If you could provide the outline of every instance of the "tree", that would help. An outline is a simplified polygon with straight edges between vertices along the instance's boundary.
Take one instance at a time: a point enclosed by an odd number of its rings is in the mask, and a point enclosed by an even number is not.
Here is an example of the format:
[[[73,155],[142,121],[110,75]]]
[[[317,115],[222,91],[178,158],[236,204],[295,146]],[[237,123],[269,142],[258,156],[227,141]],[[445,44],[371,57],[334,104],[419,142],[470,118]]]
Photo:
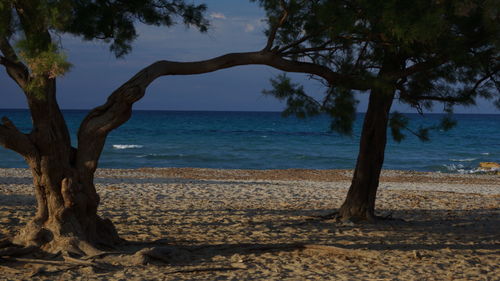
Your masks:
[[[56,91],[56,78],[63,75],[72,67],[61,50],[60,34],[71,34],[87,40],[101,40],[110,44],[110,50],[119,58],[131,51],[131,44],[137,37],[135,26],[138,22],[151,25],[168,26],[173,24],[173,17],[179,17],[187,25],[195,26],[201,31],[207,31],[208,24],[203,15],[206,6],[187,5],[181,0],[122,1],[116,0],[100,1],[55,0],[23,1],[8,0],[0,2],[0,64],[25,95],[32,118],[33,127],[29,133],[23,133],[5,116],[0,124],[0,145],[16,152],[24,157],[32,173],[37,206],[37,211],[33,219],[14,237],[13,242],[20,245],[37,247],[49,252],[67,252],[83,255],[92,255],[100,253],[102,247],[115,245],[121,241],[111,221],[98,217],[97,210],[100,201],[93,180],[107,135],[130,118],[133,104],[143,97],[148,86],[158,77],[170,75],[186,75],[199,74],[240,65],[256,64],[267,65],[289,72],[298,72],[314,74],[334,85],[338,80],[349,84],[349,77],[335,73],[321,65],[285,59],[270,49],[270,42],[262,51],[228,54],[205,61],[183,63],[168,61],[158,61],[144,68],[112,93],[104,104],[91,110],[81,123],[77,135],[78,147],[72,147],[68,129],[57,102]],[[358,81],[350,81],[353,87]],[[274,41],[271,35],[269,42]]]
[[[436,56],[433,50],[422,49],[425,54],[420,57],[409,56],[404,66],[399,58],[399,47],[388,48],[401,43],[396,35],[382,33],[388,26],[373,25],[367,20],[375,18],[373,13],[360,28],[354,18],[365,19],[336,1],[262,1],[269,13],[268,41],[264,49],[254,52],[226,54],[209,60],[194,62],[157,61],[141,70],[112,93],[104,104],[91,110],[81,123],[77,136],[78,146],[72,148],[67,126],[56,100],[56,79],[71,68],[54,35],[67,33],[79,36],[86,40],[101,40],[110,43],[110,49],[118,58],[131,51],[131,44],[136,37],[135,26],[137,22],[170,27],[174,16],[179,16],[185,23],[206,31],[208,23],[203,17],[204,6],[187,5],[180,0],[120,1],[116,0],[100,1],[53,0],[47,1],[19,1],[9,0],[0,2],[0,63],[26,96],[33,122],[32,131],[26,134],[18,130],[9,119],[3,118],[0,127],[0,145],[12,150],[23,156],[32,172],[37,204],[36,216],[19,233],[13,241],[18,244],[39,247],[50,252],[68,251],[73,253],[92,255],[100,252],[99,246],[111,246],[121,241],[111,221],[100,218],[97,214],[99,199],[93,181],[94,176],[107,134],[130,119],[133,104],[144,96],[147,88],[154,80],[162,76],[200,74],[241,65],[257,64],[270,66],[288,72],[307,73],[323,79],[329,86],[325,100],[320,104],[305,94],[302,88],[291,84],[285,77],[276,81],[276,86],[272,93],[288,100],[288,112],[303,115],[327,110],[334,118],[334,123],[348,131],[353,111],[352,90],[372,91],[370,102],[372,113],[367,114],[362,147],[371,146],[371,135],[380,136],[376,152],[361,153],[353,186],[361,186],[368,182],[363,188],[373,192],[373,181],[378,179],[377,168],[365,168],[374,159],[382,163],[388,110],[397,87],[401,99],[417,103],[421,98],[445,100],[450,103],[462,102],[456,95],[428,95],[433,92],[421,85],[422,75],[432,77],[431,83],[424,84],[429,88],[443,79],[468,78],[461,82],[465,88],[475,81],[479,84],[472,88],[472,97],[490,92],[478,90],[488,88],[498,73],[498,51],[491,35],[499,29],[486,29],[476,44],[466,33],[455,43],[459,46],[470,44],[472,49],[461,49],[452,58]],[[472,32],[482,27],[469,15],[484,12],[483,7],[472,7],[452,21],[464,21],[463,26],[457,24],[458,32]],[[367,36],[366,32],[376,27],[380,33],[373,39],[362,41],[352,38],[350,34]],[[344,19],[345,23],[337,30],[331,20]],[[356,53],[360,59],[354,66],[350,60]],[[484,60],[493,62],[485,69]],[[453,74],[457,67],[464,71]],[[357,204],[363,204],[364,200],[356,199]],[[482,73],[490,74],[477,80]],[[368,171],[373,173],[367,177],[364,172]],[[365,50],[355,48],[366,45]],[[385,67],[378,71],[380,65]]]
[[[369,92],[369,102],[363,125],[357,161],[351,185],[345,200],[336,217],[345,220],[375,220],[375,199],[384,158],[388,126],[395,140],[400,142],[405,136],[401,130],[406,129],[427,141],[429,129],[450,129],[455,122],[448,116],[438,125],[416,131],[409,128],[407,119],[397,112],[390,116],[391,107],[395,99],[410,105],[420,113],[425,109],[432,109],[434,101],[443,103],[445,111],[451,114],[454,105],[473,105],[478,97],[494,100],[500,108],[500,55],[500,2],[485,0],[443,1],[427,0],[417,1],[397,0],[381,1],[359,0],[346,1],[326,0],[306,1],[260,0],[260,4],[265,8],[270,25],[268,32],[273,51],[286,59],[311,63],[328,68],[332,72],[345,78],[325,85],[327,89],[323,100],[319,101],[308,95],[301,86],[294,84],[284,75],[271,80],[273,89],[265,92],[288,102],[284,115],[294,114],[304,117],[325,112],[332,117],[332,129],[344,134],[351,134],[356,107],[355,92]]]
[[[137,21],[147,24],[171,26],[175,15],[180,17],[186,25],[193,25],[205,32],[207,28],[207,22],[202,16],[206,6],[187,5],[182,1],[74,1],[62,0],[58,1],[1,1],[0,6],[0,63],[25,94],[32,118],[33,128],[29,134],[21,133],[10,120],[4,117],[0,126],[0,144],[22,155],[32,171],[38,210],[33,220],[15,237],[14,242],[28,246],[41,246],[49,252],[65,251],[90,254],[96,251],[95,245],[109,245],[121,241],[111,221],[100,218],[97,214],[99,199],[93,183],[93,174],[107,134],[130,117],[130,106],[137,97],[133,95],[142,90],[129,83],[112,96],[105,105],[94,110],[87,116],[80,129],[77,149],[71,146],[69,132],[56,100],[56,78],[68,71],[71,66],[54,38],[56,34],[68,33],[80,36],[87,40],[103,40],[110,43],[110,50],[120,57],[129,52],[131,42],[137,37],[134,26]]]

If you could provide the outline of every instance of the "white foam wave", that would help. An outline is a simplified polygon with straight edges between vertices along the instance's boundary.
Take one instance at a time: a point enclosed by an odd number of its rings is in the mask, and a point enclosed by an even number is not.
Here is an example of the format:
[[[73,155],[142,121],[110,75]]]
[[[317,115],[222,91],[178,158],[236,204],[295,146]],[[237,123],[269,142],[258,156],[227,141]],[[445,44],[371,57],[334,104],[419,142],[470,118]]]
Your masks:
[[[462,173],[460,172],[465,171],[464,166],[460,164],[457,165],[453,164],[448,164],[443,165],[448,171],[453,172],[457,172]]]
[[[144,145],[140,145],[124,144],[115,144],[111,146],[115,149],[131,149],[142,148],[143,146]]]
[[[496,172],[500,172],[500,168],[477,168],[467,169],[464,165],[460,164],[452,164],[446,165],[447,164],[443,165],[449,172],[454,172],[462,174],[480,174]]]
[[[152,153],[154,154],[149,154],[139,155],[135,156],[138,158],[153,157],[163,156],[162,154],[158,154]]]
[[[463,159],[449,159],[450,161],[459,162],[471,162],[479,159],[477,158],[467,158]]]
[[[484,152],[486,153],[481,153],[481,155],[486,155],[487,156],[491,154],[488,152]]]

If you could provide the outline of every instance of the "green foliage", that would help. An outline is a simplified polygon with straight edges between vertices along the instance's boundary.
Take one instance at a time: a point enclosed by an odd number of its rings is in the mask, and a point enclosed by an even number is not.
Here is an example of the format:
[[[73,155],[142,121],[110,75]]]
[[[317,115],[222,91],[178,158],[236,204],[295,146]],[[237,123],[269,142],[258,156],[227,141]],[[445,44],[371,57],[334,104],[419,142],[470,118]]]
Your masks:
[[[451,115],[446,115],[448,116],[443,117],[439,125],[438,124],[438,128],[444,131],[448,131],[455,127],[457,125],[457,121],[452,118]]]
[[[73,15],[70,21],[60,30],[64,32],[68,32],[75,35],[80,36],[86,40],[103,40],[106,42],[111,42],[110,49],[117,57],[121,57],[131,51],[131,44],[137,36],[135,25],[139,22],[149,25],[164,26],[170,26],[174,24],[174,17],[179,16],[185,25],[197,27],[202,32],[207,31],[208,25],[208,21],[202,16],[206,9],[205,5],[186,4],[184,0],[150,0],[146,1],[140,0],[130,0],[126,1],[114,0],[102,1],[104,0],[97,0],[95,1],[73,1],[72,13]]]
[[[202,16],[206,9],[205,5],[186,4],[184,0],[150,0],[146,1],[132,0],[127,1],[117,0],[51,0],[29,1],[0,0],[0,38],[6,43],[1,46],[3,55],[14,60],[22,60],[28,68],[30,76],[24,90],[36,97],[43,100],[46,86],[51,79],[62,76],[72,67],[62,49],[62,43],[52,39],[62,34],[67,33],[81,37],[86,40],[100,40],[110,43],[110,50],[118,57],[123,56],[131,51],[131,45],[136,36],[136,25],[140,23],[159,26],[172,26],[176,17],[180,18],[185,25],[195,26],[202,32],[207,31],[208,21]]]
[[[269,24],[268,34],[274,30],[286,9],[287,21],[278,28],[273,48],[286,58],[292,60],[309,62],[327,67],[332,71],[355,79],[372,81],[372,89],[391,89],[399,102],[408,104],[421,113],[425,110],[432,110],[436,102],[444,103],[448,110],[457,105],[470,106],[479,97],[491,100],[500,107],[500,0],[388,0],[384,1],[362,0],[318,0],[310,1],[288,0],[259,0],[260,5],[266,10]],[[349,131],[348,114],[336,114],[341,103],[346,112],[351,112],[353,103],[338,101],[332,116],[336,126],[345,132]],[[400,129],[408,125],[393,115],[391,130],[395,141],[401,141],[404,137]],[[428,139],[429,131],[437,128],[448,129],[454,122],[447,122],[428,128],[421,128],[412,133],[424,140]],[[337,85],[328,85],[329,89],[344,88],[340,80]],[[353,95],[346,90],[344,96]],[[328,91],[325,96],[329,99],[331,95]],[[334,116],[344,116],[341,120]]]
[[[2,0],[0,8],[0,35],[9,38],[11,34],[17,34],[19,38],[29,41],[29,45],[41,51],[46,51],[53,42],[47,36],[59,33],[67,33],[81,37],[85,40],[101,40],[110,44],[110,50],[118,57],[122,57],[131,51],[131,44],[137,38],[136,25],[140,23],[159,26],[170,26],[175,24],[175,18],[180,18],[183,23],[189,26],[194,26],[203,32],[207,31],[208,22],[204,17],[205,5],[186,4],[184,0],[130,0],[126,1],[118,0],[59,0],[25,1]]]
[[[322,109],[332,118],[330,129],[339,133],[343,135],[352,135],[352,131],[353,123],[355,119],[356,115],[356,106],[358,102],[354,97],[351,90],[342,88],[333,88],[333,87],[328,90],[329,91],[323,103]]]
[[[405,138],[405,135],[400,131],[407,128],[409,121],[409,119],[400,113],[398,112],[393,112],[389,120],[389,127],[391,131],[392,136],[395,141],[399,143],[400,142]]]
[[[425,142],[430,141],[429,133],[430,129],[431,128],[420,127],[415,135],[421,140],[419,141]]]
[[[22,59],[31,71],[30,75],[31,77],[27,87],[27,92],[33,93],[38,98],[44,98],[44,89],[48,80],[51,79],[62,76],[69,71],[72,65],[67,60],[67,56],[54,45],[50,45],[48,49],[43,51],[34,51],[27,40],[21,40],[18,44],[18,48],[21,50],[19,54]]]
[[[396,111],[392,113],[389,122],[389,126],[393,139],[398,143],[405,139],[405,136],[402,131],[405,130],[409,132],[419,138],[422,142],[430,141],[430,132],[434,130],[435,131],[447,131],[453,128],[458,123],[452,118],[451,114],[446,115],[441,119],[440,123],[432,126],[422,127],[424,126],[419,127],[416,132],[409,127],[409,118],[400,113]]]
[[[283,112],[283,116],[295,115],[299,118],[304,118],[314,116],[320,114],[320,104],[305,93],[303,87],[297,84],[292,83],[290,79],[285,74],[281,74],[274,79],[270,79],[272,88],[271,90],[263,90],[263,94],[273,96],[281,100],[286,101],[286,108]]]
[[[4,2],[0,2],[0,36],[5,36],[3,37],[9,38],[11,35],[13,31],[12,12],[8,5],[10,3]]]
[[[329,88],[326,97],[321,103],[306,94],[302,86],[291,82],[291,80],[286,74],[282,74],[271,80],[271,90],[263,90],[263,94],[273,96],[282,101],[286,101],[286,107],[282,114],[286,117],[294,114],[297,118],[303,118],[315,116],[321,113],[327,113],[332,119],[330,129],[344,135],[352,135],[352,124],[355,120],[356,106],[357,102],[349,89],[337,88]]]

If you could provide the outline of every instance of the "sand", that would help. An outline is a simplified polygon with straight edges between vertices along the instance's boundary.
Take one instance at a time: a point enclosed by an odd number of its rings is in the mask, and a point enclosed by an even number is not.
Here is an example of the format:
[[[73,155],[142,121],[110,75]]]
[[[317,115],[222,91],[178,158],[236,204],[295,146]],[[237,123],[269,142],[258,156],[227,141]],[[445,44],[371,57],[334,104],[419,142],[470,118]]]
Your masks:
[[[96,185],[101,198],[100,214],[114,222],[121,236],[131,243],[117,247],[118,253],[105,256],[92,263],[63,262],[60,257],[32,256],[16,261],[0,259],[0,280],[472,280],[500,280],[500,175],[457,175],[392,171],[384,171],[377,200],[378,213],[398,219],[371,224],[340,223],[317,218],[333,211],[340,206],[346,194],[352,170],[270,170],[266,171],[191,169],[168,169],[146,168],[134,170],[99,170],[96,175]],[[25,169],[0,169],[0,239],[11,235],[29,220],[35,210],[30,174]],[[138,262],[141,253],[149,253],[142,262]]]

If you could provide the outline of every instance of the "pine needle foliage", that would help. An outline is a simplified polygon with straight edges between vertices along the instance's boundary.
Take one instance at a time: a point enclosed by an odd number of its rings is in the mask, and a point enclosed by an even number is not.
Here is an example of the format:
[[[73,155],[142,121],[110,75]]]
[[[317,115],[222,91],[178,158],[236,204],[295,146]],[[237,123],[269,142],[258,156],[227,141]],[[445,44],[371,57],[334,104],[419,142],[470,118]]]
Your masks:
[[[446,112],[452,113],[455,105],[469,106],[475,104],[477,98],[489,99],[500,108],[500,2],[495,0],[391,0],[383,1],[361,0],[314,0],[310,1],[292,0],[255,0],[266,10],[269,27],[266,34],[276,33],[272,49],[289,59],[322,65],[337,73],[361,81],[372,81],[372,86],[366,92],[376,89],[394,90],[396,99],[401,103],[408,104],[420,113],[434,108],[435,103],[443,103]],[[335,85],[329,85],[325,91],[326,102],[316,104],[316,111],[328,113],[333,118],[332,127],[349,135],[355,115],[352,109],[357,107],[353,94],[357,92],[339,83]],[[397,141],[404,139],[403,129],[409,126],[401,113],[392,115],[390,126],[393,138]],[[429,131],[438,128],[450,129],[455,123],[447,115],[443,121],[432,128],[422,128],[412,131],[423,140],[427,140]],[[389,70],[382,68],[388,60],[397,66]],[[298,112],[302,110],[286,108],[286,111]],[[286,106],[301,106],[297,102]],[[340,96],[332,95],[332,92],[340,92]],[[282,94],[279,99],[287,99]]]
[[[202,32],[207,31],[209,25],[204,16],[206,5],[189,4],[182,0],[150,0],[146,1],[132,0],[127,1],[117,0],[45,0],[27,1],[1,0],[0,5],[0,47],[4,56],[13,62],[22,61],[29,70],[29,81],[24,90],[36,97],[43,98],[45,88],[52,79],[62,76],[70,70],[71,66],[60,42],[52,38],[65,34],[69,34],[88,40],[109,43],[109,49],[118,57],[122,57],[131,51],[133,41],[137,38],[136,25],[142,24],[168,27],[175,24],[177,20],[188,26],[194,26]]]

